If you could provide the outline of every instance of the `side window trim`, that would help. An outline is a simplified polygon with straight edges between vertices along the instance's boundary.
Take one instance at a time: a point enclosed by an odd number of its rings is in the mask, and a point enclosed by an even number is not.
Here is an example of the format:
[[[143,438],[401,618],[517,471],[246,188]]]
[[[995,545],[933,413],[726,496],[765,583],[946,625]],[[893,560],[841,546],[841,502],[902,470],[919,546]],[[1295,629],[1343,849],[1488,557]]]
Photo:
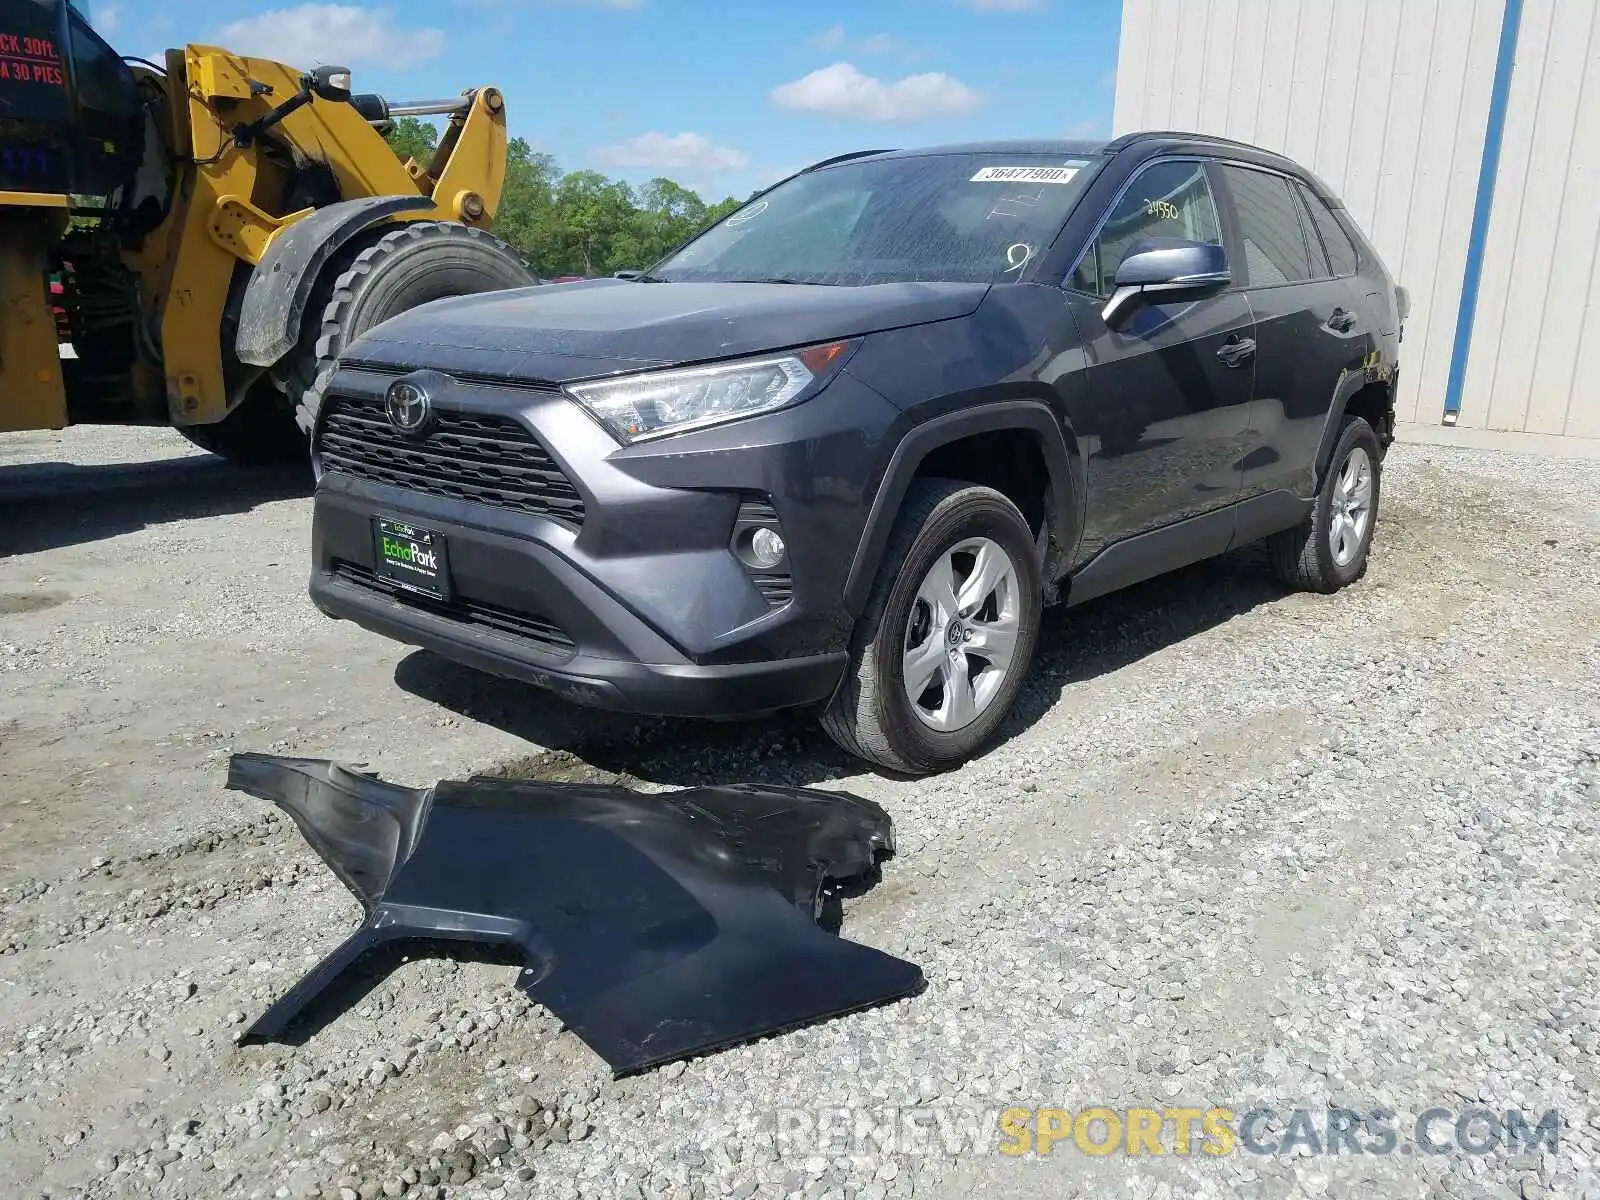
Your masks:
[[[1082,291],[1073,285],[1073,278],[1085,257],[1097,244],[1110,218],[1130,190],[1149,171],[1168,164],[1192,162],[1202,167],[1215,222],[1226,249],[1227,238],[1219,208],[1214,172],[1208,168],[1212,157],[1186,154],[1157,157],[1141,165],[1112,196],[1098,215],[1092,230],[1078,249],[1059,285],[1064,291],[1098,300],[1106,300],[1106,296]]]
[[[1213,203],[1219,207],[1220,227],[1232,282],[1225,292],[1241,292],[1249,290],[1250,282],[1247,257],[1244,252],[1235,199],[1228,187],[1223,168],[1236,161],[1223,155],[1212,158],[1206,164],[1207,177],[1213,193]]]

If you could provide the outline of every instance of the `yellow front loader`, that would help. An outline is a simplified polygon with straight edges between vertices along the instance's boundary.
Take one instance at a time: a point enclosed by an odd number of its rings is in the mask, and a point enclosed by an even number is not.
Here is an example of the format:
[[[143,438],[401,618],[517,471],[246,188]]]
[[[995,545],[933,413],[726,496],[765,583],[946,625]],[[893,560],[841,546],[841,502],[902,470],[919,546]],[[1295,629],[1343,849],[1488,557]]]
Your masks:
[[[302,458],[327,374],[345,345],[382,320],[433,299],[532,284],[536,279],[516,251],[490,234],[506,169],[505,103],[498,89],[482,86],[449,100],[403,104],[353,92],[349,70],[324,66],[310,72],[200,44],[169,51],[163,65],[116,55],[68,0],[0,0],[0,432],[93,423],[171,424],[197,444],[239,463]],[[431,162],[401,161],[383,136],[393,119],[411,114],[448,117]]]

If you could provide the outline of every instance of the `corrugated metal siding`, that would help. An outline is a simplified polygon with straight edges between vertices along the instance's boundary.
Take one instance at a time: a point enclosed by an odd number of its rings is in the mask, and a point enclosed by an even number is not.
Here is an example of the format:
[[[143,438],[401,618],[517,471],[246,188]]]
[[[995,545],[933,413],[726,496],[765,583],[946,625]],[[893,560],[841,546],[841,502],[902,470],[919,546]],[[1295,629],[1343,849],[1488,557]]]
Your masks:
[[[1593,432],[1600,419],[1600,398],[1574,374],[1582,351],[1585,312],[1597,298],[1594,259],[1600,204],[1595,192],[1595,90],[1600,81],[1594,0],[1526,0],[1508,107],[1500,168],[1484,260],[1483,281],[1463,392],[1461,425],[1540,433]]]
[[[1125,0],[1113,131],[1169,127],[1221,134],[1276,149],[1310,166],[1334,188],[1413,297],[1398,402],[1401,418],[1437,421],[1442,413],[1505,0]],[[1583,385],[1600,371],[1600,333],[1585,319],[1600,290],[1600,22],[1594,0],[1526,0],[1459,424],[1470,426],[1600,436],[1600,388]]]

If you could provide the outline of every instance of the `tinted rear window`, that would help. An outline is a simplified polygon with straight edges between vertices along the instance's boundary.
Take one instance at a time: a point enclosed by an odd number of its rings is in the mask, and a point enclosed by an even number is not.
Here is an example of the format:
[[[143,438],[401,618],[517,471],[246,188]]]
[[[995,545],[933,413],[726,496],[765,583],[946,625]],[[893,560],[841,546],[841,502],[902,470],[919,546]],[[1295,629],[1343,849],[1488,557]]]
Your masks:
[[[1328,206],[1307,187],[1300,185],[1300,192],[1306,209],[1310,214],[1327,254],[1334,276],[1352,275],[1357,269],[1358,256],[1352,241]]]

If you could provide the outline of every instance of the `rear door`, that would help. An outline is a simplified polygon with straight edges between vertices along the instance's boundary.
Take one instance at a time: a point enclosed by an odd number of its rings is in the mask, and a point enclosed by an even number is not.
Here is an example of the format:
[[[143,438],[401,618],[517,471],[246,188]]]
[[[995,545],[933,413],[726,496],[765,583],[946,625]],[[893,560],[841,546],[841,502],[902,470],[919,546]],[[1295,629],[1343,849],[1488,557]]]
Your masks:
[[[1224,160],[1218,164],[1225,209],[1239,251],[1234,266],[1235,279],[1242,279],[1254,318],[1257,347],[1255,390],[1249,413],[1247,440],[1241,463],[1241,496],[1247,498],[1285,489],[1306,497],[1314,488],[1314,462],[1327,414],[1346,366],[1359,366],[1367,334],[1363,300],[1351,287],[1352,274],[1336,275],[1320,238],[1297,194],[1297,180],[1262,167]]]
[[[1253,375],[1250,308],[1242,293],[1232,290],[1202,300],[1144,305],[1123,325],[1110,329],[1100,316],[1124,254],[1142,238],[1160,235],[1223,245],[1221,218],[1205,162],[1194,158],[1159,159],[1139,169],[1113,203],[1065,283],[1069,306],[1084,343],[1089,404],[1077,432],[1086,442],[1089,501],[1082,550],[1090,554],[1110,542],[1226,506],[1238,498],[1241,443],[1247,423]]]

